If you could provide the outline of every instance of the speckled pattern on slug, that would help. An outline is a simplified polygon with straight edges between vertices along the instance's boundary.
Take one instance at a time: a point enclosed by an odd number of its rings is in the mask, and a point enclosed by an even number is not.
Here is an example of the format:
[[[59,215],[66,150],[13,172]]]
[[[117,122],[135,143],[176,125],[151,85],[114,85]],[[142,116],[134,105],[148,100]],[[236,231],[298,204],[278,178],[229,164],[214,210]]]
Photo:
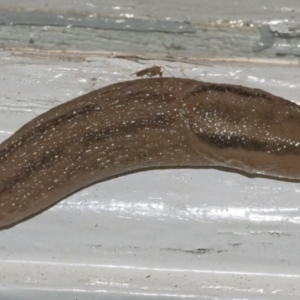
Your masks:
[[[52,205],[78,190],[94,182],[122,173],[148,168],[175,166],[224,166],[243,170],[249,172],[296,179],[300,179],[300,135],[298,130],[300,123],[300,107],[291,102],[262,91],[239,86],[206,83],[188,79],[172,78],[152,78],[118,83],[89,93],[52,109],[27,123],[0,146],[0,227],[8,226],[32,215]]]

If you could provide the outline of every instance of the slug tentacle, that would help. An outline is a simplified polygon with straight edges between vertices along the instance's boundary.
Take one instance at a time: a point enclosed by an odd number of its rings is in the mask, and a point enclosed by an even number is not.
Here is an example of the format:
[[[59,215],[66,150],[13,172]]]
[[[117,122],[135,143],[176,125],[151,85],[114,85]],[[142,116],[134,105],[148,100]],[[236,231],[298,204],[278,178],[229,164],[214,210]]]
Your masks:
[[[147,168],[178,166],[223,166],[242,170],[251,173],[263,174],[290,179],[300,179],[300,110],[298,105],[260,90],[231,85],[206,83],[188,79],[172,78],[150,78],[119,83],[99,89],[58,106],[39,116],[26,124],[8,139],[0,145],[0,227],[5,227],[31,216],[63,199],[81,188],[114,175]]]

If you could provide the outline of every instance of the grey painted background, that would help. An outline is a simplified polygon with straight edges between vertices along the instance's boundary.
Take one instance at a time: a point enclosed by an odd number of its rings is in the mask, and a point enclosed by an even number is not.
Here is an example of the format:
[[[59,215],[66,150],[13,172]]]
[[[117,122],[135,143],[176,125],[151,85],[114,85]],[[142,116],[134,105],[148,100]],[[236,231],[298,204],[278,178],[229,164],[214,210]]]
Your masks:
[[[69,1],[11,1],[1,0],[0,27],[0,47],[25,47],[43,49],[74,49],[83,51],[112,52],[118,52],[143,55],[153,57],[185,57],[189,58],[224,57],[266,57],[299,56],[300,52],[298,45],[299,41],[300,7],[299,1],[235,1],[231,0],[205,1],[187,0],[159,1],[155,0],[149,1]]]

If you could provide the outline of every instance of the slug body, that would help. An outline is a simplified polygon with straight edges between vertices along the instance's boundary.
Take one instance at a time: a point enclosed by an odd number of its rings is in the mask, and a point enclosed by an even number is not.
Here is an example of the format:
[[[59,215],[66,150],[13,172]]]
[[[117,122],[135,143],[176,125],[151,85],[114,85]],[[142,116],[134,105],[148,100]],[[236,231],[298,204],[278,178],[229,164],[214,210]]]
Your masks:
[[[151,78],[118,83],[99,89],[58,106],[30,121],[0,145],[0,227],[6,227],[31,216],[51,206],[72,193],[95,182],[126,172],[148,168],[178,166],[221,166],[242,170],[249,173],[263,174],[290,179],[300,179],[300,107],[294,103],[260,90],[231,85],[206,83],[189,79],[171,78]]]

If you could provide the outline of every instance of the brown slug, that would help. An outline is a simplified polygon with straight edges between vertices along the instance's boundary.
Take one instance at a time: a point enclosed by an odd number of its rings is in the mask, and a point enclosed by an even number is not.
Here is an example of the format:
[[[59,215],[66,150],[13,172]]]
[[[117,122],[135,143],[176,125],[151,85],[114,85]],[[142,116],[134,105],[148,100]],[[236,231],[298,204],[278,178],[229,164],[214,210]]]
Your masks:
[[[226,167],[242,170],[249,173],[262,174],[290,179],[300,179],[300,108],[297,104],[257,89],[225,84],[206,83],[189,79],[173,78],[150,78],[117,83],[86,94],[56,107],[30,121],[0,145],[0,227],[6,227],[31,216],[49,207],[78,190],[95,182],[130,171],[156,167],[185,166],[198,167],[205,166]]]

